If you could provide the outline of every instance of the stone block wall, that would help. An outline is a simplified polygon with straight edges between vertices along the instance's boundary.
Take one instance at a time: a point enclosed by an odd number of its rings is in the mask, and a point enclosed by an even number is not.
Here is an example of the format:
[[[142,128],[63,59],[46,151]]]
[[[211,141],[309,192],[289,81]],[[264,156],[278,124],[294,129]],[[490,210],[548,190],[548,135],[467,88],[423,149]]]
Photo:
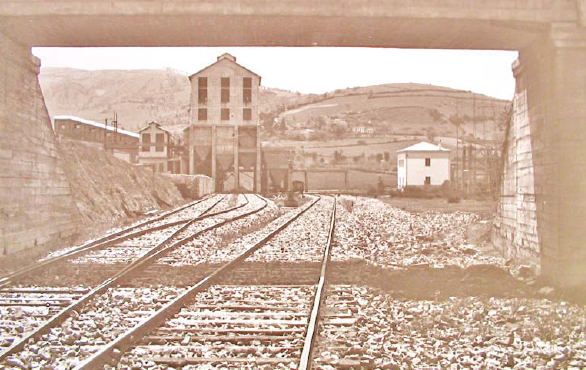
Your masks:
[[[505,141],[504,164],[501,187],[501,193],[494,222],[492,238],[494,245],[501,250],[506,257],[512,259],[518,264],[532,267],[538,274],[540,269],[540,260],[539,241],[537,229],[537,215],[535,199],[534,172],[531,143],[531,129],[527,109],[527,96],[525,90],[516,92],[513,102],[513,114]]]
[[[72,238],[77,232],[76,218],[80,215],[73,199],[68,181],[60,162],[54,134],[38,80],[40,61],[30,53],[30,47],[18,44],[0,33],[0,228],[0,255],[12,253],[37,246],[50,246],[66,239]]]

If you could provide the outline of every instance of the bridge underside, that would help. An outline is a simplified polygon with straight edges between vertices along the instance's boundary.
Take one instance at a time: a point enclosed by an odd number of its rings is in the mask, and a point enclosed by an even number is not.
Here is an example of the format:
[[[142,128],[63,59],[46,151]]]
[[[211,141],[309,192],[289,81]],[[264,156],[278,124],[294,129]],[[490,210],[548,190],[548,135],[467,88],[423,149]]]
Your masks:
[[[31,46],[347,46],[462,49],[500,49],[520,51],[520,63],[516,69],[517,91],[515,98],[514,126],[509,136],[503,190],[494,236],[497,243],[515,260],[540,267],[543,274],[559,284],[570,285],[586,283],[586,224],[583,217],[586,212],[586,83],[586,0],[476,0],[389,0],[294,1],[282,0],[154,1],[0,1],[0,124],[1,212],[0,247],[12,251],[35,245],[57,243],[60,236],[72,233],[66,222],[75,217],[54,145],[55,141],[37,79],[38,65],[30,53]],[[55,227],[38,226],[57,216]],[[54,196],[60,196],[62,207],[56,206]],[[36,230],[33,238],[28,230]]]

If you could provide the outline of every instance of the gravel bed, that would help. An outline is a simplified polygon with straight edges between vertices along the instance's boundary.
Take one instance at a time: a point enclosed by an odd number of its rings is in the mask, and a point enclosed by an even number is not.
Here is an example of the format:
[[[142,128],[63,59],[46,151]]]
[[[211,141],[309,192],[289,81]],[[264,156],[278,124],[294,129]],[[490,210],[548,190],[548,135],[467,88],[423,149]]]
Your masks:
[[[366,198],[344,196],[339,199],[342,206],[338,207],[335,235],[336,247],[332,249],[332,260],[337,261],[360,259],[374,265],[386,268],[401,269],[409,267],[426,265],[431,267],[440,268],[449,265],[455,265],[463,268],[476,264],[489,264],[504,267],[506,263],[504,258],[486,255],[481,252],[480,247],[466,242],[466,230],[469,225],[481,221],[477,214],[461,212],[444,213],[436,212],[411,213],[390,206],[378,200]]]
[[[75,264],[110,264],[123,263],[127,264],[132,262],[152,249],[169,237],[176,231],[180,229],[184,225],[177,225],[132,239],[124,241],[118,245],[96,251],[80,257],[71,262]],[[197,221],[174,238],[177,240],[224,220],[245,212],[258,208],[265,203],[256,197],[250,197],[251,199],[244,207],[224,214]],[[247,199],[243,196],[228,196],[228,201],[220,202],[226,206],[221,208],[224,210],[234,206],[238,202],[238,204],[245,204]]]
[[[480,298],[474,297],[454,298],[438,301],[396,299],[373,288],[350,286],[333,286],[329,289],[326,305],[330,311],[351,311],[358,320],[349,331],[337,331],[328,325],[320,324],[320,332],[315,359],[319,369],[330,369],[339,368],[346,362],[358,361],[365,367],[385,369],[413,368],[422,369],[558,369],[583,369],[586,365],[586,308],[578,305],[541,299],[517,298]]]
[[[246,260],[248,262],[318,262],[322,260],[328,237],[331,213],[333,205],[333,200],[329,197],[323,197],[311,208],[270,240],[265,245]]]
[[[230,261],[250,247],[267,234],[273,227],[274,221],[265,227],[264,226],[279,216],[280,212],[274,203],[269,201],[267,207],[260,212],[227,224],[201,235],[188,243],[176,249],[156,262],[160,264],[164,263],[174,267],[185,266],[193,266],[201,264],[212,264]],[[255,209],[262,206],[264,202],[256,197],[251,197],[248,207]]]
[[[64,305],[67,305],[87,291],[87,288],[81,286],[70,288],[70,292],[66,293],[59,287],[33,286],[13,286],[12,290],[18,290],[18,292],[0,292],[0,298],[3,303],[10,303],[12,306],[0,306],[0,353],[19,339],[41,325],[62,309]],[[44,293],[37,293],[42,290]]]
[[[134,232],[161,225],[197,217],[206,209],[209,207],[219,199],[220,195],[214,195],[197,204],[180,211],[161,220],[136,229],[131,232]],[[52,258],[58,257],[78,248],[85,244],[92,242],[98,239],[98,238],[83,241],[83,244],[59,249],[48,254],[37,261],[40,262]],[[104,233],[105,236],[139,224],[144,222],[153,220],[161,216],[161,214],[156,215],[135,222],[129,226],[123,228],[121,227],[111,229]]]
[[[198,294],[193,304],[186,307],[143,341],[123,357],[117,368],[124,369],[136,369],[140,368],[159,369],[169,368],[168,366],[149,361],[149,357],[163,356],[168,357],[231,358],[250,359],[250,362],[230,363],[226,362],[195,366],[190,364],[182,369],[198,369],[233,368],[252,369],[297,368],[297,362],[266,365],[254,364],[254,358],[299,358],[304,341],[305,331],[311,307],[315,286],[231,286],[214,285],[204,292]],[[281,339],[272,341],[257,340],[259,334],[226,332],[252,329],[266,330],[303,329],[302,331],[288,334]],[[174,335],[176,339],[167,339],[163,345],[153,345],[153,337]],[[221,336],[231,337],[230,341],[197,339],[193,336]],[[289,326],[283,323],[277,323],[278,320],[299,322],[304,325]],[[208,334],[194,334],[189,332],[190,328],[204,330]],[[251,306],[264,308],[250,309]]]
[[[159,287],[157,288],[113,288],[97,298],[80,312],[75,313],[60,326],[52,329],[49,334],[42,335],[40,339],[26,345],[23,351],[7,359],[4,363],[0,363],[0,368],[17,369],[31,368],[64,369],[73,368],[95,352],[103,345],[113,340],[117,337],[136,325],[147,316],[164,305],[159,301],[173,299],[185,289],[169,287]]]

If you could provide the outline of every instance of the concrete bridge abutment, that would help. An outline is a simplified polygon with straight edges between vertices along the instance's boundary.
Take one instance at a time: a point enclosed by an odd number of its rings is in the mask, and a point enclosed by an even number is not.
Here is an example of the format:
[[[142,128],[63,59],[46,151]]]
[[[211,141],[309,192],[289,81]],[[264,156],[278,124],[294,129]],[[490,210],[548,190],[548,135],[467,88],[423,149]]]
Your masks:
[[[570,24],[553,24],[549,32],[528,47],[520,50],[519,59],[514,67],[514,71],[517,84],[511,125],[506,143],[503,180],[493,239],[506,255],[521,264],[532,266],[549,280],[563,286],[569,286],[586,284],[586,166],[584,162],[586,158],[586,29]]]
[[[79,214],[72,196],[69,183],[61,165],[57,145],[38,79],[40,61],[31,54],[30,46],[21,44],[0,33],[0,228],[0,255],[17,252],[35,247],[45,247],[55,245],[73,237],[77,232],[75,220]]]

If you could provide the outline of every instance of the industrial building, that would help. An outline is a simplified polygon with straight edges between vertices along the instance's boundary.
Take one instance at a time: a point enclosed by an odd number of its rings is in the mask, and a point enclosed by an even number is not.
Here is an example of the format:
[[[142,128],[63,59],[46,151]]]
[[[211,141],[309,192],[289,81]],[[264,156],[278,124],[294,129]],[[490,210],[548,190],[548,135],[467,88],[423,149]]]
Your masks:
[[[103,147],[117,157],[125,160],[131,163],[136,163],[137,159],[139,140],[139,134],[114,127],[78,117],[65,115],[59,115],[54,117],[54,127],[55,133],[67,138],[92,144]]]
[[[138,160],[139,164],[150,165],[158,172],[181,173],[181,161],[173,142],[171,134],[155,121],[150,121],[148,125],[139,131],[140,137],[140,148],[138,156]]]
[[[421,142],[397,151],[397,186],[401,188],[408,186],[441,185],[446,181],[450,181],[450,150],[427,142]]]
[[[261,186],[261,155],[259,135],[259,89],[261,77],[237,63],[234,56],[226,53],[219,56],[216,62],[190,76],[191,94],[189,126],[185,131],[185,140],[188,150],[188,174],[204,174],[212,177],[215,184],[215,191],[226,192],[238,190],[260,192]]]

